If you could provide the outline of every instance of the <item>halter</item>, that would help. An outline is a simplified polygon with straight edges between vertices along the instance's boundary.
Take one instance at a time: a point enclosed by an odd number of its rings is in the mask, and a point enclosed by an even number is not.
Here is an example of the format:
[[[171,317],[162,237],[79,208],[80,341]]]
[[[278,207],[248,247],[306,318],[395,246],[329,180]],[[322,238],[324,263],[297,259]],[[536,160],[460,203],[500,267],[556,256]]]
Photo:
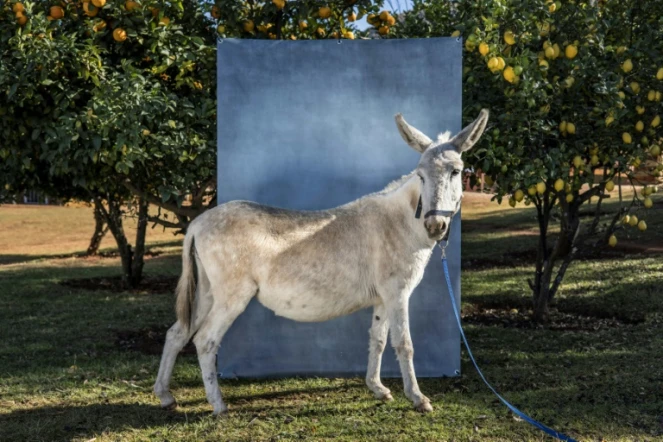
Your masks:
[[[442,251],[442,255],[444,256],[446,247],[448,243],[448,240],[451,229],[451,223],[455,215],[460,209],[462,199],[463,195],[461,193],[461,197],[458,201],[455,210],[430,210],[424,215],[424,219],[434,215],[449,217],[450,221],[445,236],[438,243]],[[422,210],[422,197],[420,194],[417,207],[415,214],[415,219],[420,219]],[[445,242],[444,247],[442,244],[443,240]]]

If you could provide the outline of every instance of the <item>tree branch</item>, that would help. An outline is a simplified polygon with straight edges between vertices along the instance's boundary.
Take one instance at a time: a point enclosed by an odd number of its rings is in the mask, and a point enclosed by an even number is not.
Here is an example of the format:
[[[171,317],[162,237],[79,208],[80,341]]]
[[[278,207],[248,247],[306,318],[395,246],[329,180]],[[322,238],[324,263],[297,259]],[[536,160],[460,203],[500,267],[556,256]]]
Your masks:
[[[150,203],[172,212],[176,214],[189,217],[194,218],[202,213],[202,210],[197,210],[195,209],[161,201],[160,199],[143,191],[135,186],[129,181],[122,182],[127,189],[136,195],[144,198]]]

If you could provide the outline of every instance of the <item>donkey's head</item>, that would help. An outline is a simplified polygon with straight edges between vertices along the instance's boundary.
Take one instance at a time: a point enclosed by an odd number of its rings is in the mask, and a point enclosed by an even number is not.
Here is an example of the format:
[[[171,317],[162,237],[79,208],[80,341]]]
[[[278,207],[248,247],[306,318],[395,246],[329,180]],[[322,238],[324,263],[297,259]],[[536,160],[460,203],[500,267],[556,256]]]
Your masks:
[[[489,112],[483,108],[477,119],[453,137],[447,132],[442,134],[434,141],[405,121],[401,114],[396,114],[396,121],[400,134],[409,146],[422,154],[419,163],[415,172],[421,180],[421,194],[420,201],[425,227],[430,238],[437,240],[442,239],[446,234],[451,218],[459,208],[463,190],[462,181],[463,162],[460,155],[474,146],[486,128]]]

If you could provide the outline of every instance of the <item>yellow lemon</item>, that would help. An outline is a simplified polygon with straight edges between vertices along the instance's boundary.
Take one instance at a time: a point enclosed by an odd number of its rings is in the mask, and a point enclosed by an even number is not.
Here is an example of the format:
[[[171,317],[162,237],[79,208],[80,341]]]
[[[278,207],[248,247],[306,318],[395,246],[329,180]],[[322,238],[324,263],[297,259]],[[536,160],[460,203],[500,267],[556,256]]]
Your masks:
[[[504,34],[504,41],[509,45],[514,45],[515,43],[515,38],[513,33],[511,30],[507,30]]]
[[[106,0],[91,0],[94,6],[99,7],[97,8],[102,8],[105,6],[106,2]]]
[[[564,188],[564,181],[560,178],[561,179],[557,179],[554,184],[554,189],[558,192],[562,191]]]
[[[472,52],[476,47],[476,44],[474,40],[466,40],[465,43],[465,47],[468,52]]]
[[[653,202],[651,198],[648,197],[644,199],[643,203],[645,208],[651,208],[653,206]]]
[[[622,135],[622,139],[625,144],[631,144],[632,142],[632,138],[630,134],[626,132],[625,131]]]
[[[661,119],[659,115],[656,115],[652,120],[650,124],[653,127],[657,127],[660,125]]]
[[[614,117],[610,116],[608,116],[607,118],[606,116],[605,122],[606,126],[609,126],[613,121],[614,123]]]
[[[243,23],[243,28],[245,32],[253,32],[255,28],[254,22],[252,20],[248,20]]]
[[[489,52],[489,47],[487,43],[483,42],[479,44],[479,53],[484,56],[488,54]]]
[[[661,101],[663,95],[662,94],[660,91],[656,91],[655,94],[655,100],[657,101]]]
[[[452,32],[451,37],[459,37],[461,34],[459,30],[455,30],[457,31]]]
[[[539,63],[539,68],[542,70],[548,70],[549,66],[549,63],[545,60],[540,60]]]
[[[527,191],[528,193],[528,195],[533,196],[537,193],[537,189],[535,185],[533,185],[529,187]]]
[[[83,9],[86,15],[92,17],[96,16],[98,14],[99,8],[98,8],[92,4],[92,5],[88,2],[83,2]]]
[[[490,187],[494,184],[494,181],[492,177],[487,175],[486,175],[484,179],[486,185]]]
[[[577,155],[578,156],[575,156],[573,160],[573,164],[575,168],[580,168],[584,165],[584,161],[581,156]]]
[[[504,69],[503,74],[504,79],[509,82],[512,83],[515,81],[516,77],[514,70],[511,66],[509,66]]]
[[[354,11],[350,13],[347,18],[349,22],[353,22],[356,21],[357,17],[356,13]]]
[[[615,235],[611,235],[609,238],[608,243],[611,247],[615,247],[617,244],[617,239]]]
[[[640,86],[639,83],[635,82],[631,82],[630,84],[631,90],[634,92],[632,93],[638,94],[640,90]]]
[[[354,33],[350,31],[346,31],[344,34],[344,37],[348,39],[353,40],[355,39]]]
[[[554,53],[554,58],[558,58],[561,53],[561,49],[559,45],[556,43],[551,47],[553,47]]]
[[[575,58],[578,52],[578,48],[574,45],[571,44],[566,46],[565,51],[565,55],[568,59],[572,59]]]
[[[272,0],[272,2],[276,7],[279,10],[283,9],[285,6],[285,0]]]
[[[639,132],[642,132],[644,128],[644,123],[642,121],[638,121],[635,126],[635,130]]]
[[[571,203],[572,202],[574,198],[573,194],[569,193],[570,194],[567,194],[565,199],[567,203]]]
[[[499,62],[497,58],[498,57],[493,57],[491,58],[490,58],[487,64],[488,68],[493,71],[498,69]]]
[[[388,26],[380,26],[378,30],[378,33],[381,35],[386,35],[389,33],[390,29],[390,27]]]
[[[599,164],[599,157],[596,155],[592,155],[590,159],[590,164],[594,166]]]
[[[636,106],[635,108],[637,113],[640,115],[644,113],[645,112],[645,108],[642,106]]]
[[[136,2],[132,0],[128,0],[125,4],[125,9],[130,12],[135,10],[140,9],[140,5]]]
[[[537,193],[542,194],[545,192],[546,188],[546,184],[544,182],[540,182],[536,184],[536,189]]]
[[[50,9],[50,16],[57,20],[58,19],[62,19],[64,16],[64,10],[59,6],[52,6]]]
[[[307,22],[304,21],[300,21],[299,23],[299,27],[300,31],[304,31],[308,26]]]
[[[653,145],[650,149],[650,153],[653,157],[657,157],[659,156],[661,151],[659,146],[657,145]]]
[[[622,65],[621,67],[624,72],[626,73],[630,72],[633,68],[633,64],[631,60],[632,59],[627,59]]]
[[[549,6],[549,12],[554,13],[557,9],[557,4],[555,3],[551,3]]]
[[[498,63],[497,69],[502,70],[504,69],[506,65],[505,60],[501,57],[497,57]]]
[[[622,101],[623,99],[624,101],[625,97],[626,97],[624,92],[623,91],[619,91],[618,94],[618,95]]]
[[[631,215],[629,219],[629,225],[632,226],[636,226],[638,223],[638,217],[635,215]]]
[[[615,185],[613,181],[612,180],[608,180],[605,184],[605,188],[608,192],[612,192],[610,191],[614,190]]]
[[[319,8],[318,13],[320,18],[325,19],[329,18],[331,15],[331,8],[330,8],[327,6],[323,6]]]
[[[545,48],[544,53],[546,58],[551,59],[555,57],[555,51],[552,46],[547,46],[549,47]]]
[[[574,123],[570,122],[568,122],[566,126],[566,129],[569,134],[575,134],[576,132],[576,128]]]
[[[647,97],[649,101],[655,101],[656,97],[656,91],[652,90],[651,89],[648,93]]]
[[[647,225],[645,221],[643,220],[642,220],[638,222],[637,226],[640,231],[645,231],[647,229]]]
[[[630,217],[629,215],[625,215],[622,220],[622,224],[625,225],[629,225],[630,223]]]
[[[524,192],[520,189],[519,189],[514,193],[514,197],[516,201],[516,202],[520,202],[523,200],[524,196]]]
[[[119,42],[123,42],[127,39],[127,35],[125,30],[121,28],[118,28],[114,29],[113,34],[112,34],[115,41]]]

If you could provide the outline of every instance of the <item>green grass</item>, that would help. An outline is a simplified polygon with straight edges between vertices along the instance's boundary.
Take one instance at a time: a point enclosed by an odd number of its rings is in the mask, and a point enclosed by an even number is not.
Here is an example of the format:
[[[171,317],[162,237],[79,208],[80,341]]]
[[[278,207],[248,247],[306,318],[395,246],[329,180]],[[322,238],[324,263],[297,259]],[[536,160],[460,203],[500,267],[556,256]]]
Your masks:
[[[181,355],[174,373],[173,391],[181,406],[173,412],[161,411],[151,389],[160,358],[116,346],[116,331],[168,325],[173,321],[173,293],[153,294],[138,292],[116,293],[75,289],[58,284],[65,279],[118,275],[118,258],[88,259],[73,256],[62,258],[16,259],[0,267],[0,441],[110,440],[207,440],[211,441],[312,440],[542,441],[551,439],[510,415],[484,386],[463,351],[461,378],[420,380],[421,390],[432,399],[435,411],[427,416],[414,412],[397,379],[385,380],[396,400],[388,405],[375,401],[361,379],[290,379],[262,381],[221,381],[221,389],[232,412],[222,420],[211,417],[195,356]],[[560,311],[586,314],[600,318],[622,318],[624,322],[611,323],[593,319],[597,329],[564,330],[530,329],[498,325],[465,324],[467,336],[487,377],[507,399],[540,421],[584,441],[663,441],[663,272],[663,255],[650,252],[614,253],[613,259],[594,259],[577,262],[570,269],[556,306]],[[527,252],[534,244],[532,211],[491,204],[475,211],[469,203],[464,215],[463,255],[468,261],[501,258],[505,252]],[[462,272],[463,310],[468,314],[494,308],[520,308],[519,315],[526,315],[528,294],[525,281],[532,269],[528,266],[514,266],[504,263]],[[180,266],[177,247],[160,246],[162,254],[147,260],[147,275],[177,275]],[[647,216],[650,230],[631,239],[621,233],[619,245],[656,243],[660,239],[661,201]],[[30,220],[15,233],[16,249],[30,232]],[[0,231],[6,226],[0,207]],[[83,229],[78,233],[87,239],[89,232]]]

